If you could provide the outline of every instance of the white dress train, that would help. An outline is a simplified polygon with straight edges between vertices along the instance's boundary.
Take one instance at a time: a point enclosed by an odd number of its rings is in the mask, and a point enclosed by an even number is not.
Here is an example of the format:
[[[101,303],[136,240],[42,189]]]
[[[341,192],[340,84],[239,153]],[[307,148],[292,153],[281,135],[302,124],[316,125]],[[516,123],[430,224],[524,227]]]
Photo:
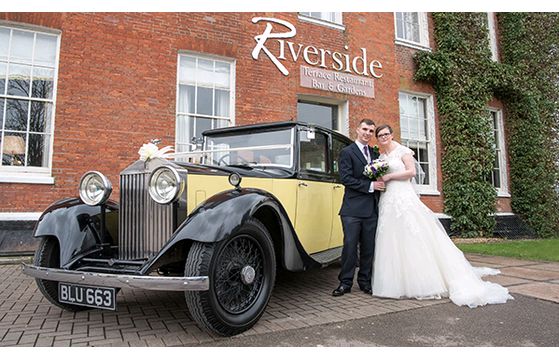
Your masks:
[[[431,210],[421,202],[409,180],[394,180],[387,182],[386,191],[381,194],[380,200],[372,283],[373,296],[396,298],[436,299],[448,296],[452,302],[458,305],[466,305],[472,308],[487,304],[505,303],[509,299],[513,299],[508,290],[500,285],[482,280],[480,276],[497,274],[501,271],[489,268],[474,268],[448,236],[445,230]],[[402,159],[403,154],[413,154],[412,150],[399,144],[392,152],[380,157],[389,162],[389,172],[400,172],[406,169]]]

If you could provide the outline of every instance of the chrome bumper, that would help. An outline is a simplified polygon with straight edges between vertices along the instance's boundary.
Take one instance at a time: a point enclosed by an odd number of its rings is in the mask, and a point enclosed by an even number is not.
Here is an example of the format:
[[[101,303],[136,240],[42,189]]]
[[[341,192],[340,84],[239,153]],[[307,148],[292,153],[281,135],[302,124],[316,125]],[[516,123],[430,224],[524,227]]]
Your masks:
[[[175,277],[127,275],[85,272],[41,267],[27,264],[23,264],[23,273],[30,276],[46,280],[56,281],[77,284],[122,288],[128,288],[167,291],[203,291],[209,289],[209,280],[207,276],[193,277]]]

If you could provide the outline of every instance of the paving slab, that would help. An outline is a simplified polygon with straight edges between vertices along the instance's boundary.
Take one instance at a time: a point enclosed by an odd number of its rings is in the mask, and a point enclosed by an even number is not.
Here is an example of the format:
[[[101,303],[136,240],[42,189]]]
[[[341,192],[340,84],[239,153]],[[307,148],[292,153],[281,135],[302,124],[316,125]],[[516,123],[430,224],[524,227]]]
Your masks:
[[[499,274],[500,275],[488,276],[484,277],[483,279],[487,281],[491,281],[492,282],[497,283],[503,286],[508,287],[511,285],[517,285],[529,283],[533,282],[531,280],[515,277],[508,276]]]
[[[532,280],[543,281],[555,280],[559,280],[559,272],[549,271],[545,270],[533,269],[526,267],[509,267],[500,269],[503,275],[515,277]]]
[[[548,263],[542,263],[535,265],[530,265],[526,266],[526,268],[535,269],[545,270],[559,272],[559,262],[554,263],[550,262]]]
[[[517,293],[536,298],[542,299],[559,303],[559,284],[537,282],[525,284],[512,286],[509,287],[509,291],[512,293]]]
[[[538,261],[526,260],[519,259],[506,257],[475,254],[465,254],[466,258],[471,261],[475,261],[482,262],[504,266],[517,266],[536,265],[540,263]]]
[[[504,265],[493,263],[484,262],[480,261],[476,261],[470,260],[470,264],[475,267],[486,267],[498,269],[507,266],[505,265]]]

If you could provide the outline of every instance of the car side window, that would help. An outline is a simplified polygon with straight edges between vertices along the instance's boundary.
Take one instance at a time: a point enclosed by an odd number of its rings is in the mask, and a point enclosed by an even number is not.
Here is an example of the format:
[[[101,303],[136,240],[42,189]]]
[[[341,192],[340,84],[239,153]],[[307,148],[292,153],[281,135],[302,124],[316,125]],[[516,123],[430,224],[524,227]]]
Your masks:
[[[325,134],[314,131],[306,130],[300,132],[300,166],[301,170],[306,170],[310,171],[327,173],[329,171],[328,162],[328,139]]]
[[[340,154],[343,148],[347,146],[349,144],[340,140],[335,137],[332,137],[332,173],[336,176],[340,175],[339,174],[339,160]]]

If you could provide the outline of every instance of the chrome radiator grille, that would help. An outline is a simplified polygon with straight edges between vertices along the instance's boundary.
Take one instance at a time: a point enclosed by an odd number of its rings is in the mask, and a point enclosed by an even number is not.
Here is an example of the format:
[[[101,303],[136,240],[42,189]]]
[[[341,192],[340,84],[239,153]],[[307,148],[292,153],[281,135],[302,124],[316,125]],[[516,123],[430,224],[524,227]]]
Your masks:
[[[173,205],[161,205],[152,200],[148,192],[149,171],[122,173],[120,177],[120,200],[119,223],[119,259],[128,260],[149,258],[159,251],[172,234],[173,230]]]

